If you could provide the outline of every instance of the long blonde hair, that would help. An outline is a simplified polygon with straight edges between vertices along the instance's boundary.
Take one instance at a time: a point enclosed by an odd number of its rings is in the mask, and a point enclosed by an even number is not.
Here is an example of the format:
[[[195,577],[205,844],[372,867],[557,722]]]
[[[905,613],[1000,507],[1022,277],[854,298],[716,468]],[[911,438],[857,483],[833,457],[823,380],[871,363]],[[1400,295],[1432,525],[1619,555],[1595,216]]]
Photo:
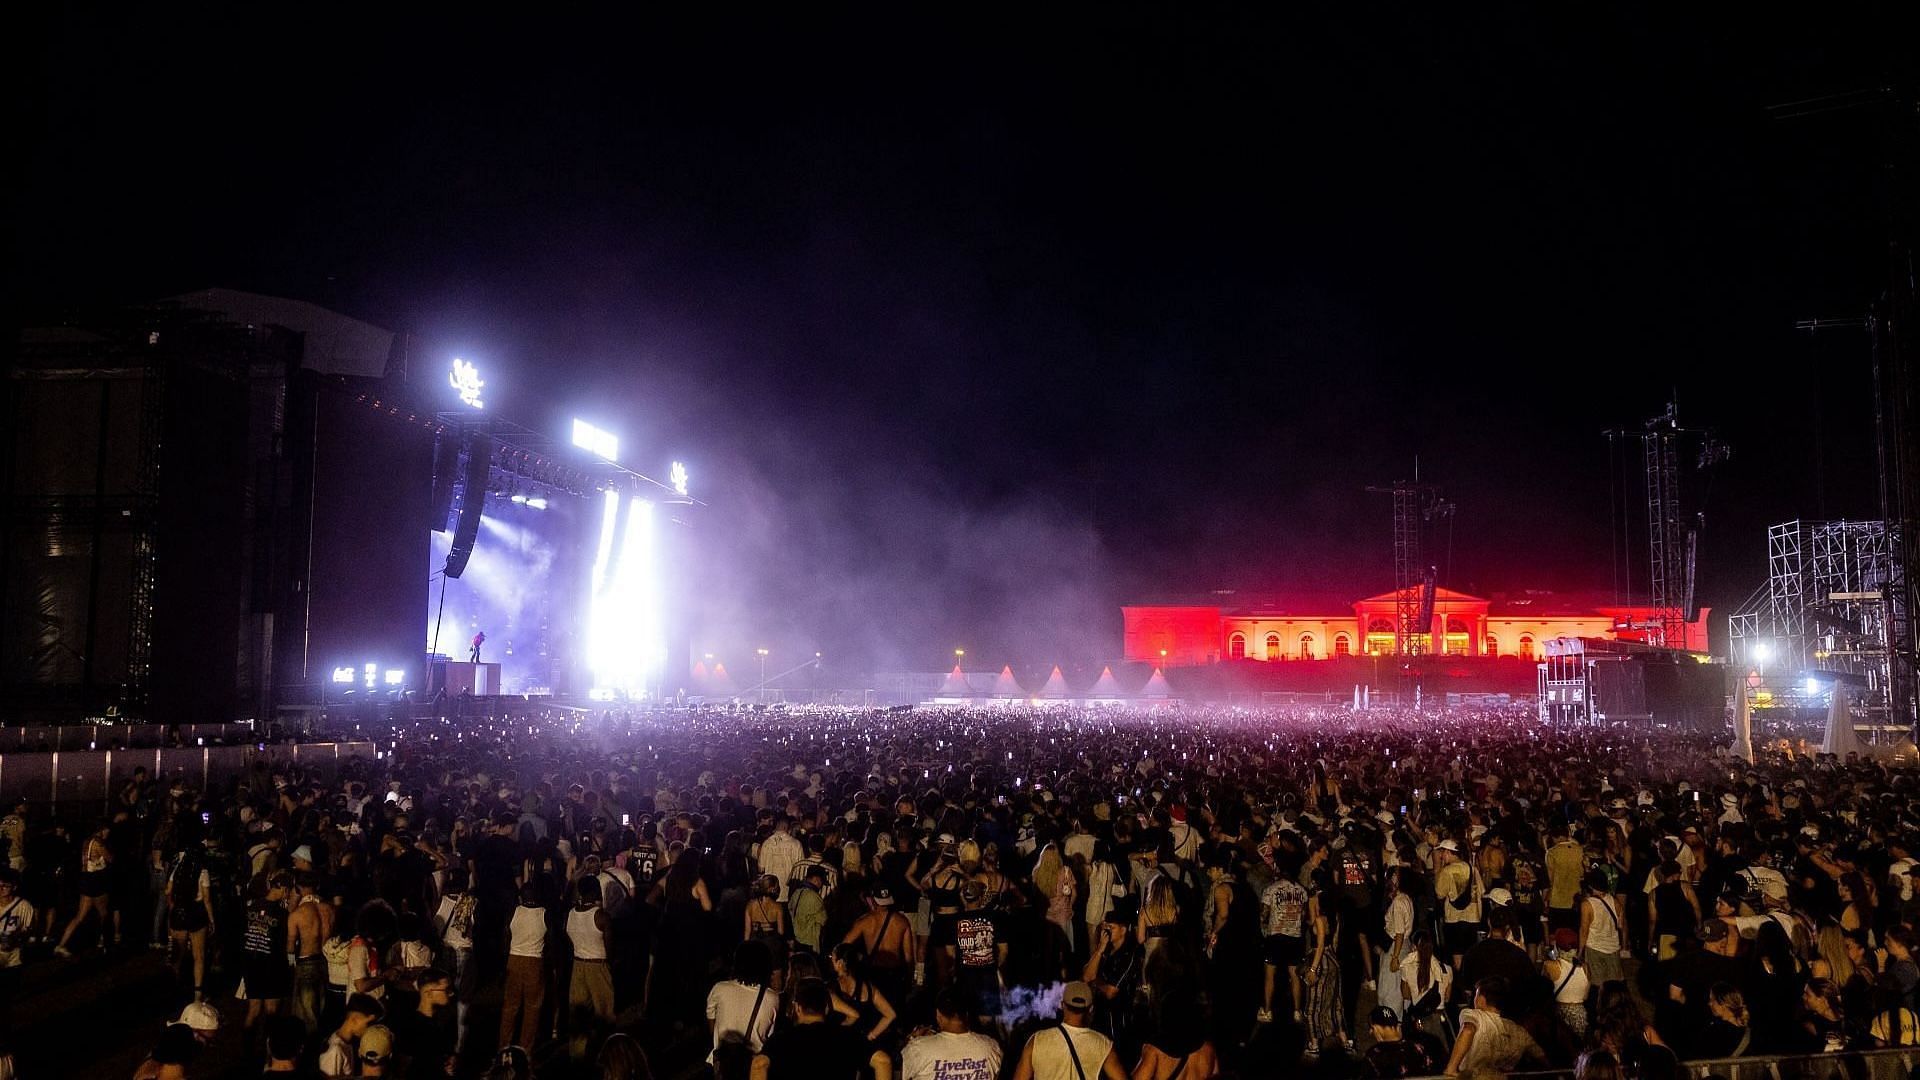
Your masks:
[[[1173,924],[1179,920],[1178,901],[1171,882],[1164,874],[1156,874],[1150,879],[1142,909],[1142,917],[1147,928]]]
[[[1853,978],[1855,967],[1848,954],[1846,932],[1838,924],[1830,924],[1821,928],[1816,939],[1816,948],[1819,958],[1825,962],[1828,968],[1828,976],[1836,985],[1844,986]]]
[[[1061,855],[1056,845],[1049,843],[1040,851],[1032,876],[1033,883],[1043,899],[1052,900],[1057,894],[1064,865]]]

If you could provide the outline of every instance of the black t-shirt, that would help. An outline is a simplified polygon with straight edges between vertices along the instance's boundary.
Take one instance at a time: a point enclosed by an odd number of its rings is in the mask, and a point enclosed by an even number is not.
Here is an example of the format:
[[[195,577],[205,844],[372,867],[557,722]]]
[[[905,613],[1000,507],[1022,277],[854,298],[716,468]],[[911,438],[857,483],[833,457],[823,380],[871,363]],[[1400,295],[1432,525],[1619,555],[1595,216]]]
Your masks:
[[[522,861],[519,846],[513,839],[495,834],[483,838],[476,847],[474,859],[476,867],[477,891],[484,895],[511,895],[515,892],[514,879]]]
[[[429,1018],[414,1010],[404,1014],[396,1020],[397,1056],[408,1060],[407,1076],[416,1080],[445,1077],[444,1061],[455,1052],[455,1036],[453,1009],[443,1008],[436,1017]]]
[[[769,1059],[769,1080],[797,1080],[801,1078],[819,1078],[823,1080],[851,1080],[859,1074],[873,1053],[866,1039],[851,1029],[820,1022],[793,1025],[782,1030],[766,1042],[764,1052]]]

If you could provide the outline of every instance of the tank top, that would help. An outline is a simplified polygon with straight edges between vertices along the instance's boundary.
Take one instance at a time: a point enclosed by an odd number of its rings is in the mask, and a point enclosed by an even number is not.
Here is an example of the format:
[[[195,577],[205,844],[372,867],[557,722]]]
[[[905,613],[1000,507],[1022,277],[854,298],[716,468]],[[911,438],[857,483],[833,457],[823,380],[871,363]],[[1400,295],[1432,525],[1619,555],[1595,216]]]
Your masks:
[[[1585,969],[1569,958],[1563,958],[1559,962],[1563,967],[1554,979],[1556,1003],[1563,1005],[1582,1005],[1590,994],[1590,981]]]
[[[604,935],[596,924],[597,909],[580,910],[576,908],[569,912],[566,926],[573,948],[573,955],[575,960],[606,960],[606,955]]]
[[[546,932],[546,912],[541,908],[522,905],[515,909],[510,924],[510,954],[514,956],[543,957]]]
[[[1592,909],[1586,944],[1587,949],[1604,954],[1617,954],[1621,949],[1620,926],[1617,913],[1609,899],[1598,897],[1589,897],[1587,903]]]
[[[936,912],[947,912],[959,909],[961,905],[959,887],[965,877],[956,871],[948,870],[941,876],[930,880],[927,892],[931,909]]]
[[[85,852],[85,857],[83,863],[83,871],[89,873],[98,873],[106,870],[108,865],[105,848],[100,845],[97,841],[89,840]]]

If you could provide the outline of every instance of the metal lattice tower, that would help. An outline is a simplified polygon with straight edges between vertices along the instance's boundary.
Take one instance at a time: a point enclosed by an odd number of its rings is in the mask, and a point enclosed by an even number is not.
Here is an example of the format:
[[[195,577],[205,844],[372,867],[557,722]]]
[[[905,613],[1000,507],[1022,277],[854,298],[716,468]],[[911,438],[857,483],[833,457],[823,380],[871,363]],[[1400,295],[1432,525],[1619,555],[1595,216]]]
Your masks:
[[[1687,538],[1681,522],[1676,406],[1670,404],[1665,415],[1648,422],[1643,444],[1646,478],[1650,572],[1649,585],[1652,625],[1648,627],[1648,643],[1658,646],[1677,648],[1685,646]]]
[[[1393,490],[1394,510],[1394,558],[1396,601],[1395,640],[1396,656],[1408,657],[1419,652],[1418,620],[1423,572],[1423,550],[1420,514],[1420,492],[1417,486],[1396,484]]]
[[[1371,492],[1392,494],[1394,509],[1393,539],[1395,584],[1395,654],[1401,657],[1418,656],[1423,650],[1423,639],[1429,634],[1434,595],[1437,588],[1437,570],[1426,561],[1425,533],[1430,524],[1450,518],[1456,507],[1442,498],[1438,486],[1417,481],[1398,481],[1390,487],[1368,487]]]
[[[1777,638],[1771,648],[1789,670],[1797,670],[1807,665],[1807,634],[1804,541],[1805,530],[1799,520],[1769,526],[1768,532],[1768,607],[1772,629]]]

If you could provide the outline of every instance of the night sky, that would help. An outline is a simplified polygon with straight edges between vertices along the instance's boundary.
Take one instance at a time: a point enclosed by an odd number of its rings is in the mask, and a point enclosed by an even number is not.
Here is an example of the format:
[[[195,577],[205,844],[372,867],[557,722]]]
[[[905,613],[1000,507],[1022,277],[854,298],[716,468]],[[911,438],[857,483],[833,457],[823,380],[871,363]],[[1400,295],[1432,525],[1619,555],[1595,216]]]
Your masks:
[[[1763,525],[1791,517],[1875,516],[1866,339],[1854,331],[1809,340],[1795,319],[1862,313],[1880,274],[1875,114],[1865,109],[1780,121],[1767,106],[1880,83],[1878,49],[1917,39],[1904,28],[1820,6],[1789,19],[1751,8],[1726,21],[1665,4],[1380,8],[1265,4],[1238,11],[831,8],[683,21],[548,14],[287,18],[287,11],[163,7],[128,16],[52,12],[20,38],[11,105],[27,152],[13,161],[10,319],[220,286],[308,299],[412,336],[420,394],[438,394],[447,356],[472,358],[487,374],[493,411],[553,430],[583,414],[622,434],[636,468],[686,459],[708,511],[701,568],[713,609],[695,650],[824,652],[851,666],[936,668],[957,645],[993,662],[1115,657],[1121,601],[1206,593],[1355,597],[1391,587],[1388,500],[1362,489],[1421,472],[1459,503],[1441,582],[1467,591],[1621,588],[1610,536],[1608,428],[1638,424],[1677,392],[1684,421],[1717,429],[1736,455],[1705,485],[1702,598],[1724,613],[1765,578]]]

